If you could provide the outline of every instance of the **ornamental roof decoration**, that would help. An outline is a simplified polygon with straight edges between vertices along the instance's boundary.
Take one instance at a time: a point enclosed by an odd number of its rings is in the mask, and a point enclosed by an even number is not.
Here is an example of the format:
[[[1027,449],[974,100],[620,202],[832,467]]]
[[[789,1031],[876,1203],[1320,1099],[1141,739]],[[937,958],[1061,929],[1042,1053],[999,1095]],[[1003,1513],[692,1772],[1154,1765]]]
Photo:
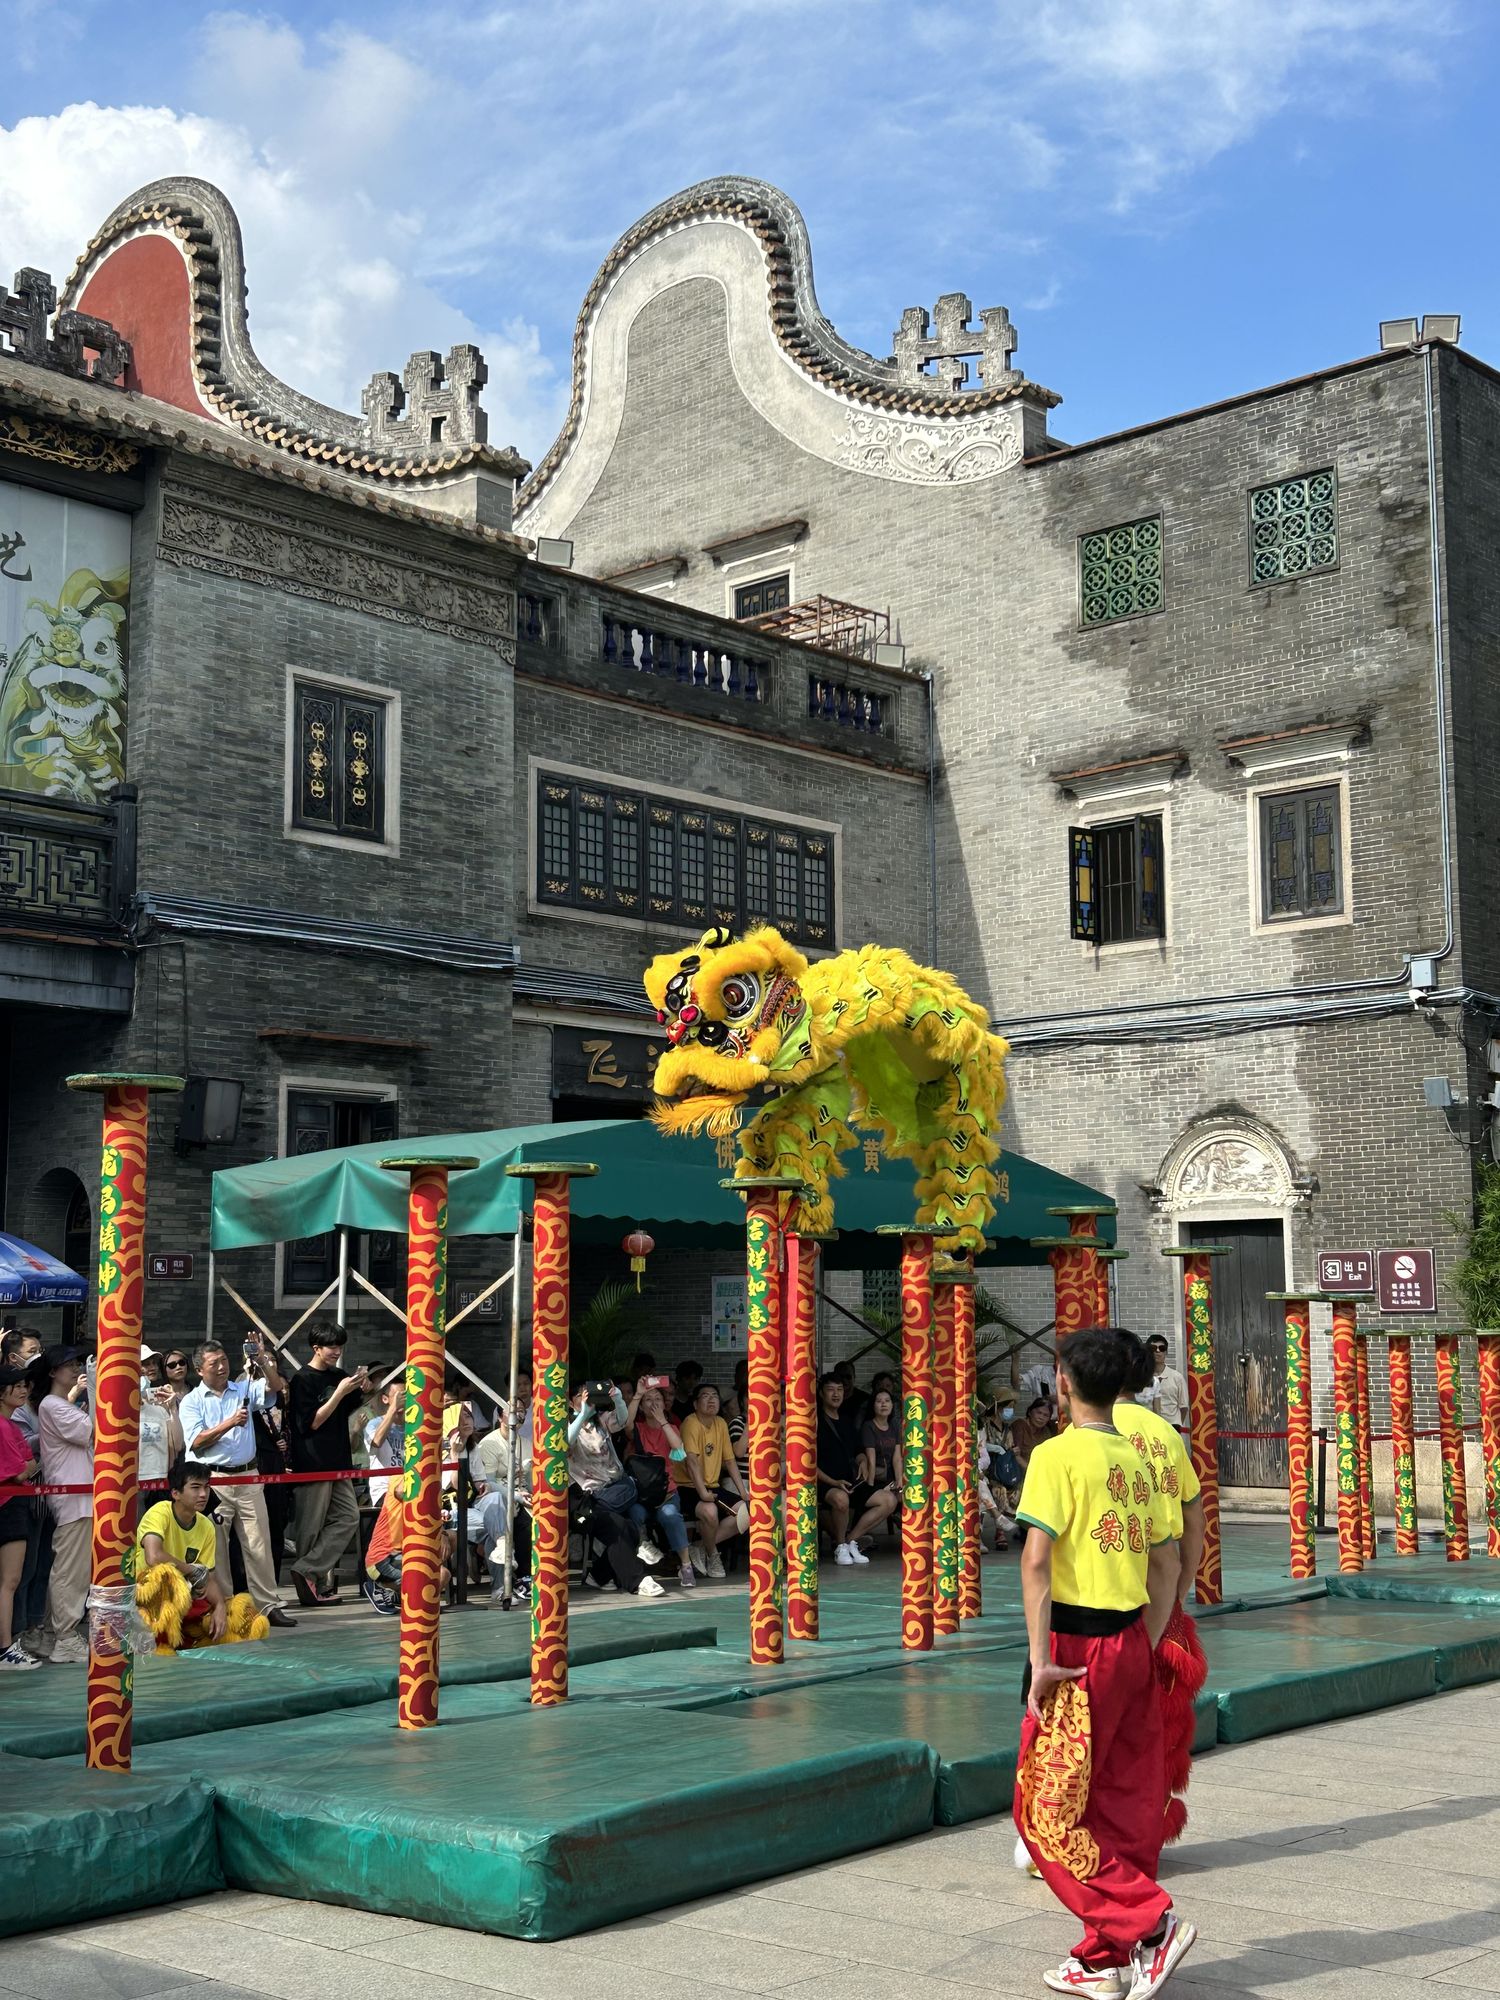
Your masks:
[[[758,247],[764,278],[764,307],[778,351],[804,380],[842,405],[842,434],[809,448],[855,469],[928,483],[980,477],[1013,463],[1021,456],[1021,407],[1040,417],[1062,399],[1010,365],[1017,337],[1005,307],[986,308],[972,326],[972,303],[962,292],[943,295],[931,315],[922,306],[907,307],[893,338],[894,354],[879,360],[842,339],[818,306],[807,226],[792,199],[768,182],[722,175],[699,183],[662,202],[620,237],[603,262],[584,300],[574,333],[571,404],[561,433],[516,497],[518,512],[535,506],[566,462],[597,404],[601,366],[595,339],[602,315],[622,290],[631,266],[654,249],[677,258],[677,270],[662,281],[696,275],[682,241],[695,226],[720,221],[750,233]]]
[[[243,246],[236,211],[218,188],[194,177],[174,176],[151,182],[119,204],[84,249],[63,289],[64,318],[82,311],[106,316],[126,337],[125,386],[245,432],[265,447],[354,475],[418,486],[479,466],[510,479],[529,469],[513,448],[492,448],[478,398],[488,374],[479,349],[464,343],[441,358],[433,351],[413,354],[399,378],[385,371],[372,376],[357,416],[305,396],[270,372],[255,353],[248,327]]]
[[[114,385],[130,365],[133,350],[111,324],[75,310],[56,311],[58,294],[49,274],[28,266],[16,272],[10,294],[0,287],[0,331],[11,354],[27,363]]]

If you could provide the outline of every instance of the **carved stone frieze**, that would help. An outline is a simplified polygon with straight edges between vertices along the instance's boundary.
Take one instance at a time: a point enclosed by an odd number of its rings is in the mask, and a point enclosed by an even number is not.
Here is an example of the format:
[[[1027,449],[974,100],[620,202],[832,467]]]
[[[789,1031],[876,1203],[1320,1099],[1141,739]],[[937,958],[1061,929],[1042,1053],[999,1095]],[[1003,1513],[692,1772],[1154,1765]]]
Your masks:
[[[516,654],[516,596],[510,585],[456,565],[421,560],[394,546],[345,533],[331,540],[298,516],[258,509],[253,516],[219,503],[217,497],[192,488],[169,486],[164,491],[158,559],[180,566],[233,576],[462,639],[477,639],[514,665]]]
[[[72,428],[51,419],[27,415],[13,409],[0,410],[0,447],[20,454],[87,471],[106,473],[126,472],[138,464],[142,453],[137,447],[107,435]]]
[[[1257,1129],[1249,1122],[1232,1124],[1218,1121],[1189,1132],[1173,1146],[1160,1172],[1156,1198],[1157,1212],[1169,1216],[1198,1211],[1230,1214],[1237,1209],[1288,1210],[1306,1206],[1307,1183],[1299,1178],[1282,1145],[1269,1133]]]
[[[1023,454],[1019,424],[1009,413],[999,412],[968,421],[931,422],[850,411],[837,447],[836,462],[855,470],[925,484],[959,483],[992,475],[1017,463]]]

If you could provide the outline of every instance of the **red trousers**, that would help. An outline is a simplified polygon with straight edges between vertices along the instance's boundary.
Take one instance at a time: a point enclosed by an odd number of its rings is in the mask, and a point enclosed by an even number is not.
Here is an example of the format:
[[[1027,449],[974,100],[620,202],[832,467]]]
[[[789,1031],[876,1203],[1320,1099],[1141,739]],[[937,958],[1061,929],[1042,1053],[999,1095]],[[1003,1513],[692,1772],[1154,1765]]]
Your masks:
[[[1163,1836],[1163,1734],[1151,1649],[1142,1619],[1105,1638],[1053,1633],[1051,1644],[1054,1663],[1086,1668],[1081,1683],[1088,1697],[1091,1742],[1087,1800],[1077,1824],[1092,1838],[1098,1857],[1083,1879],[1046,1853],[1026,1832],[1019,1777],[1014,1811],[1028,1848],[1052,1892],[1085,1926],[1074,1955],[1091,1967],[1124,1965],[1133,1947],[1155,1930],[1172,1900],[1155,1882]],[[1019,1770],[1040,1730],[1029,1712],[1022,1722]]]

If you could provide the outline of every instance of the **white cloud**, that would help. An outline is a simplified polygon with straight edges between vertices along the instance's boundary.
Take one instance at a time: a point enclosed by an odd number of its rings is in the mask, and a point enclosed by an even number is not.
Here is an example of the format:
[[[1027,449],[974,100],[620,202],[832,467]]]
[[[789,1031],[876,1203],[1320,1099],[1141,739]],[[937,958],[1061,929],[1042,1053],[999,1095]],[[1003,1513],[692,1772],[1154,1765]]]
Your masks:
[[[77,104],[0,129],[0,242],[14,262],[48,269],[60,284],[80,250],[119,200],[151,179],[171,174],[198,175],[223,189],[239,216],[244,239],[252,340],[266,365],[300,390],[356,412],[362,387],[375,369],[400,371],[410,351],[473,341],[487,354],[491,380],[484,397],[493,439],[539,455],[555,431],[564,393],[560,376],[542,355],[538,330],[513,317],[486,328],[423,278],[419,266],[427,219],[402,199],[417,182],[409,155],[422,138],[412,122],[426,106],[429,82],[411,63],[366,36],[340,31],[313,53],[284,25],[219,15],[205,27],[204,60],[214,65],[222,114],[209,117],[161,106]]]
[[[0,129],[0,247],[61,276],[116,200],[155,175],[190,172],[217,182],[238,210],[245,238],[253,339],[266,364],[301,389],[352,410],[371,371],[401,366],[410,350],[474,339],[489,358],[491,435],[537,456],[551,440],[565,401],[573,314],[609,243],[653,203],[703,176],[738,171],[779,182],[809,214],[825,307],[849,338],[884,353],[901,307],[924,292],[961,287],[1048,307],[1072,278],[1076,223],[1170,229],[1199,198],[1212,162],[1278,131],[1269,174],[1298,146],[1325,147],[1332,119],[1428,81],[1463,5],[1456,0],[1143,0],[683,0],[541,0],[489,8],[371,0],[347,24],[307,35],[277,17],[220,12],[197,23],[184,74],[152,73],[163,104],[68,105]]]

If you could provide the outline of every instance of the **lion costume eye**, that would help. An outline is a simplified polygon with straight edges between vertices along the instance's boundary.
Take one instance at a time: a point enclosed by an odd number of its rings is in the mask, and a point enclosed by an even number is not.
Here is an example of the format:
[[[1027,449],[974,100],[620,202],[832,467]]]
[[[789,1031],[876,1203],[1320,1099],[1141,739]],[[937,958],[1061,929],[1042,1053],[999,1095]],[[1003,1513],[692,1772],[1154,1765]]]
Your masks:
[[[742,974],[726,979],[720,988],[719,999],[725,1018],[730,1021],[742,1021],[755,1010],[760,1000],[760,981],[752,975]]]

